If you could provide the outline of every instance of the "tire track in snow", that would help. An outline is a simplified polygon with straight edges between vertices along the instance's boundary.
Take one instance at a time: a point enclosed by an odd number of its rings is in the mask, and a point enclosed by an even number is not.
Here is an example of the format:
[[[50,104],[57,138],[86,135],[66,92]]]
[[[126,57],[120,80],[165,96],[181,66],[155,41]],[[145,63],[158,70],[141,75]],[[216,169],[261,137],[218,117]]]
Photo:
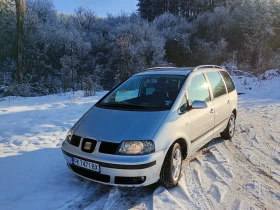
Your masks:
[[[193,201],[193,200],[188,190],[187,189],[188,187],[184,179],[182,177],[181,180],[179,182],[177,187],[171,189],[167,189],[172,196],[181,203],[181,204],[184,208],[185,209],[193,209],[197,208],[197,207]]]
[[[236,169],[235,177],[231,183],[232,192],[236,192],[240,188],[242,189],[241,194],[237,195],[245,200],[249,204],[256,205],[255,207],[264,209],[268,206],[273,206],[275,210],[280,204],[280,200],[270,199],[269,195],[271,190],[275,191],[280,193],[280,186],[278,182],[267,176],[265,174],[262,170],[255,167],[242,152],[237,149],[231,142],[227,140],[217,146],[220,149],[227,149],[229,152],[230,150],[229,157],[232,156],[231,158],[236,160],[236,163],[231,165]],[[265,197],[263,199],[263,194],[259,194],[261,190],[266,190]],[[275,195],[273,196],[278,196],[278,193]],[[257,187],[261,185],[263,187]]]
[[[202,181],[201,174],[200,175],[201,170],[201,166],[199,161],[196,157],[187,168],[183,171],[184,175],[183,177],[185,181],[186,185],[186,187],[190,193],[190,195],[196,207],[196,209],[216,209],[215,203],[213,203],[211,199],[210,199],[204,184]]]
[[[85,210],[114,209],[128,209],[132,208],[137,209],[151,209],[152,203],[152,194],[155,189],[159,185],[153,185],[149,187],[145,188],[123,188],[106,185],[95,183],[90,181],[86,181],[83,192],[74,200],[69,203],[65,204],[60,210],[81,210],[81,209]]]
[[[279,157],[280,151],[279,132],[280,134],[280,116],[279,111],[280,106],[276,105],[271,105],[266,107],[254,107],[247,110],[247,113],[242,113],[239,120],[239,130],[242,131],[237,133],[239,139],[245,139],[249,142],[243,141],[234,142],[244,155],[249,158],[250,162],[258,168],[265,174],[280,182],[280,171],[279,167],[280,161]],[[259,142],[258,144],[254,144],[254,138],[258,138]],[[248,114],[250,114],[250,119],[251,120],[247,120]],[[245,111],[241,109],[241,113]],[[259,114],[251,114],[254,112]],[[252,145],[248,144],[252,141]],[[249,135],[253,133],[253,136]]]
[[[220,151],[216,145],[218,142],[214,141],[209,144],[209,151],[206,152],[202,158],[201,162],[203,167],[203,175],[205,183],[209,183],[208,185],[209,193],[212,198],[212,203],[217,203],[217,209],[231,209],[236,199],[241,196],[233,193],[233,191],[240,191],[240,187],[232,187],[232,181],[235,176],[230,166],[231,161],[225,154],[229,151]],[[246,201],[246,198],[241,199]]]
[[[224,196],[227,197],[225,205],[226,209],[232,209],[234,204],[237,200],[241,200],[243,205],[249,206],[255,208],[263,208],[263,204],[247,193],[246,188],[246,186],[249,180],[251,180],[250,174],[248,174],[244,173],[244,169],[240,163],[240,162],[235,159],[235,152],[234,152],[230,150],[226,147],[224,147],[225,141],[226,140],[221,139],[217,139],[216,138],[214,147],[218,150],[225,154],[226,152],[227,156],[227,157],[230,161],[230,169],[232,174],[235,174],[231,177],[233,178],[228,177],[229,188],[227,193],[228,194]]]

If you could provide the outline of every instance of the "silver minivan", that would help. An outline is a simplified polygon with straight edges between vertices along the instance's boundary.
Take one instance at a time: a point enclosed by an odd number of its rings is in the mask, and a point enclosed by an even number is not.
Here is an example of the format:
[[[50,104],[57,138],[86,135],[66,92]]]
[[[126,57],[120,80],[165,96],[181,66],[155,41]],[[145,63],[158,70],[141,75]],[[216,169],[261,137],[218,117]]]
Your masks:
[[[166,187],[172,187],[176,186],[181,176],[182,160],[196,151],[220,134],[224,138],[229,139],[233,137],[235,129],[235,121],[237,114],[237,94],[234,83],[228,73],[221,66],[206,65],[193,68],[187,67],[183,68],[163,67],[154,68],[134,75],[123,82],[103,97],[91,108],[82,117],[69,131],[65,140],[62,144],[62,150],[68,166],[74,173],[87,179],[106,184],[121,186],[145,186],[159,181]]]

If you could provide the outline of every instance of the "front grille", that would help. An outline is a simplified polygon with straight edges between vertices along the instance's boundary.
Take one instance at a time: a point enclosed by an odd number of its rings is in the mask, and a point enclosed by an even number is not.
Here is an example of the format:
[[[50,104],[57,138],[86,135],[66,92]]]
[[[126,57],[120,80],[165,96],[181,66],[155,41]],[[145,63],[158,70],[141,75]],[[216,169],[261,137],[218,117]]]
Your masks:
[[[108,175],[101,174],[94,172],[91,171],[86,169],[81,168],[71,164],[69,164],[70,168],[76,173],[88,178],[94,180],[102,182],[109,183],[110,181],[110,176]]]
[[[84,138],[82,143],[82,147],[81,148],[83,152],[89,153],[93,153],[94,150],[96,146],[97,143],[98,142],[92,139]],[[87,143],[91,144],[90,147],[85,144]]]
[[[99,148],[99,152],[101,153],[112,154],[116,154],[117,150],[118,150],[120,143],[116,143],[106,142],[102,141],[100,146]]]
[[[141,184],[145,182],[146,178],[147,177],[124,177],[116,176],[115,179],[115,184]]]
[[[70,144],[74,146],[79,147],[81,139],[81,137],[79,136],[73,135],[71,139]]]

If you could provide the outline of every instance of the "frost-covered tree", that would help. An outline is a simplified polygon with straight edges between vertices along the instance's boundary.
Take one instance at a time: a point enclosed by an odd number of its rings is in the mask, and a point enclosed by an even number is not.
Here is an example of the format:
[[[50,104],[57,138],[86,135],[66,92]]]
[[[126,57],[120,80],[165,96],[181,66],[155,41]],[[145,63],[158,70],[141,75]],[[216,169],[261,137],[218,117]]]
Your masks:
[[[94,38],[92,42],[93,46],[93,51],[99,68],[103,69],[102,83],[106,84],[105,87],[111,87],[115,84],[114,80],[116,76],[116,72],[119,72],[119,78],[122,80],[137,72],[142,71],[146,68],[163,63],[163,58],[165,53],[164,48],[164,40],[162,36],[160,36],[156,28],[145,20],[141,19],[138,15],[134,14],[127,16],[126,14],[122,14],[115,17],[109,16],[107,19],[102,21],[102,24],[96,25]]]
[[[16,8],[17,26],[17,68],[18,76],[17,74],[18,83],[22,83],[23,81],[23,60],[24,42],[24,21],[26,9],[26,5],[25,0],[15,0],[16,4]]]
[[[1,83],[3,79],[2,75],[6,72],[13,73],[13,75],[16,71],[16,59],[15,61],[16,53],[16,25],[15,6],[14,1],[10,0],[4,0],[0,1],[0,55],[0,81]]]
[[[165,60],[169,63],[174,64],[178,66],[182,66],[187,65],[188,62],[187,55],[190,51],[190,39],[189,39],[192,29],[192,25],[188,23],[185,18],[168,13],[165,13],[154,20],[153,23],[159,32],[159,33],[165,40]]]
[[[75,11],[75,15],[77,19],[77,21],[81,30],[82,30],[87,34],[85,35],[89,36],[89,33],[92,31],[94,23],[95,23],[98,18],[93,11],[87,8],[80,6],[82,7],[78,7]]]
[[[31,82],[40,81],[41,79],[46,82],[46,77],[52,74],[54,68],[53,67],[47,52],[47,50],[50,45],[51,40],[59,39],[59,37],[55,37],[53,29],[57,26],[55,21],[56,17],[53,4],[51,5],[52,2],[47,0],[45,1],[42,0],[36,1],[27,0],[27,9],[25,19],[25,37],[24,41],[25,46],[24,55],[24,63],[25,77],[27,81]]]
[[[101,85],[107,90],[131,75],[150,67],[162,65],[193,66],[208,63],[214,64],[231,63],[256,70],[256,72],[269,68],[279,67],[280,50],[280,2],[276,0],[139,0],[138,7],[139,14],[121,14],[116,16],[110,15],[104,18],[97,17],[94,12],[86,8],[78,7],[73,15],[61,14],[57,12],[51,0],[26,0],[26,12],[24,20],[24,32],[23,75],[24,81],[29,83],[32,90],[48,88],[44,93],[50,93],[52,88],[56,90],[62,89],[66,90],[87,89]],[[12,73],[16,77],[16,7],[14,0],[1,0],[0,7],[0,79],[4,72]]]
[[[234,14],[237,19],[241,29],[244,40],[244,52],[249,60],[252,68],[260,70],[263,69],[270,56],[271,56],[273,43],[271,41],[275,35],[275,30],[274,23],[276,19],[280,19],[273,14],[273,4],[270,4],[274,1],[260,0],[256,1],[250,0],[244,0],[243,4],[237,7]]]
[[[27,0],[28,7],[32,8],[32,9],[37,15],[40,21],[45,22],[50,22],[55,20],[56,11],[55,10],[54,4],[52,0]]]

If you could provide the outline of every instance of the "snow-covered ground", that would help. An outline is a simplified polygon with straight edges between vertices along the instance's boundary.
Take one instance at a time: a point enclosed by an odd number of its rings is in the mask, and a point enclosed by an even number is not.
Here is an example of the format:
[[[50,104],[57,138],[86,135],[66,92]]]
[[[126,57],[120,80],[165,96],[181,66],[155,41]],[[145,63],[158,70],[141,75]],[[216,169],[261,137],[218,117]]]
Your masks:
[[[108,186],[84,180],[71,173],[64,162],[60,148],[68,130],[105,92],[93,97],[82,97],[82,92],[71,93],[31,98],[4,98],[0,103],[0,209],[91,209],[280,209],[280,78],[275,71],[270,71],[265,74],[267,80],[260,80],[254,77],[234,76],[238,92],[245,94],[239,96],[239,106],[236,135],[232,141],[225,141],[218,137],[211,142],[208,146],[200,150],[191,157],[184,161],[183,175],[178,186],[172,189],[166,189],[157,184],[141,188],[121,188]]]

